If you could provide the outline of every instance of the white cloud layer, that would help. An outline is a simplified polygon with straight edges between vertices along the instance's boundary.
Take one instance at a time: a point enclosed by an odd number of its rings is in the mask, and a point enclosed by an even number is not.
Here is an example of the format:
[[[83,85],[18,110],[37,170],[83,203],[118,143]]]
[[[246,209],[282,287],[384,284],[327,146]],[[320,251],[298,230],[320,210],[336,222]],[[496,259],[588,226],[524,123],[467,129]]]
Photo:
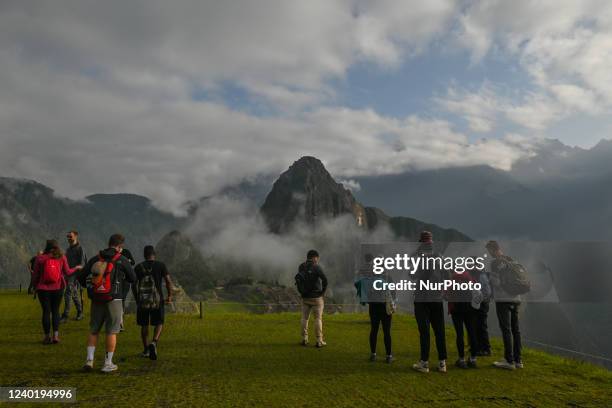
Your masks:
[[[384,69],[392,69],[431,49],[437,41],[457,40],[472,53],[474,64],[494,49],[515,56],[536,83],[536,89],[510,102],[495,94],[495,85],[486,84],[474,94],[456,87],[438,102],[448,110],[466,118],[472,132],[490,132],[501,117],[537,131],[571,111],[599,114],[607,112],[612,100],[611,70],[612,16],[608,2],[502,2],[457,2],[442,0],[416,2],[340,0],[230,2],[204,1],[4,1],[0,5],[0,174],[32,178],[55,187],[61,194],[77,197],[94,192],[128,191],[148,195],[161,207],[176,210],[186,200],[196,198],[255,174],[279,172],[300,156],[308,154],[321,158],[335,175],[344,178],[459,165],[488,164],[505,169],[530,150],[530,143],[501,138],[472,142],[449,122],[425,113],[396,118],[367,109],[350,109],[334,104],[336,91],[329,80],[342,79],[349,68],[360,61]],[[248,91],[251,106],[272,110],[273,114],[262,116],[235,109],[216,99],[193,100],[194,89],[212,96],[227,83]]]

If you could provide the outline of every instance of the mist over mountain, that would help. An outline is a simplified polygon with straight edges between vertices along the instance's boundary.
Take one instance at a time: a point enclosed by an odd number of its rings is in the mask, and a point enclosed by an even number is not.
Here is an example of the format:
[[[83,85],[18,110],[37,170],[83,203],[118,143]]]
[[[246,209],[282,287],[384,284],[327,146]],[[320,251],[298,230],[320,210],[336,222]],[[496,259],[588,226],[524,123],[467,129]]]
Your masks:
[[[584,149],[567,146],[556,140],[547,140],[539,145],[535,155],[515,162],[510,172],[486,166],[461,167],[427,171],[409,172],[396,175],[355,178],[362,188],[354,194],[358,199],[376,206],[391,214],[409,214],[415,218],[453,226],[474,238],[498,237],[502,238],[544,240],[612,240],[612,229],[601,227],[612,223],[612,167],[609,162],[612,157],[612,141],[603,140],[591,149]]]
[[[144,245],[157,242],[168,230],[180,228],[184,220],[159,210],[145,197],[129,194],[100,194],[89,196],[84,200],[78,201],[56,196],[52,189],[34,181],[8,178],[0,178],[0,284],[15,283],[19,282],[26,283],[29,279],[25,264],[30,257],[43,247],[46,239],[55,238],[59,240],[62,246],[67,246],[64,237],[68,230],[75,229],[80,232],[81,242],[88,254],[93,254],[105,246],[108,238],[111,234],[120,231],[127,237],[126,246],[131,249],[137,259],[141,258],[141,252]]]

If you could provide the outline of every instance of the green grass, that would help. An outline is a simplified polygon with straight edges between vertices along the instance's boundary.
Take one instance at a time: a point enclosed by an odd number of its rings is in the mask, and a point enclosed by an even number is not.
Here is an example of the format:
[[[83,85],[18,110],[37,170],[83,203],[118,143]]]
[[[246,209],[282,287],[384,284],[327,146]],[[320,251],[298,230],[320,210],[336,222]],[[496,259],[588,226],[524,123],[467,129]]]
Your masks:
[[[529,349],[524,352],[525,370],[511,372],[490,368],[492,359],[480,359],[480,369],[465,371],[451,367],[447,375],[434,372],[424,375],[412,371],[409,367],[417,359],[418,339],[414,320],[408,315],[395,315],[393,325],[394,350],[397,360],[393,365],[368,362],[368,318],[362,314],[326,315],[324,323],[328,347],[321,350],[299,347],[299,316],[295,313],[264,315],[241,313],[209,313],[202,321],[195,316],[168,316],[166,329],[159,347],[160,359],[155,362],[137,357],[141,349],[138,330],[132,315],[126,318],[127,331],[120,335],[115,359],[120,368],[118,373],[107,375],[97,372],[86,374],[80,371],[85,355],[86,322],[70,322],[61,327],[62,344],[52,346],[42,346],[38,303],[24,294],[0,293],[0,384],[4,386],[49,386],[76,387],[79,406],[207,406],[356,407],[415,406],[513,406],[612,406],[612,372],[589,364],[566,359]],[[448,345],[451,361],[455,355],[453,337],[449,329]],[[98,348],[95,363],[100,367],[104,350]],[[499,356],[501,343],[494,341],[494,352]]]

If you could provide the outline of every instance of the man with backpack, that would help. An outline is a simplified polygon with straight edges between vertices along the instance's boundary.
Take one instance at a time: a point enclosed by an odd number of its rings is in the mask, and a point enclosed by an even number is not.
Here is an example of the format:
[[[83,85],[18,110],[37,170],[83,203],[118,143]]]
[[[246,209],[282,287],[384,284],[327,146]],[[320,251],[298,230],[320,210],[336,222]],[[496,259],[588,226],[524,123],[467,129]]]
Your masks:
[[[79,276],[79,280],[82,285],[87,287],[88,294],[91,299],[90,330],[87,345],[87,358],[83,370],[88,371],[93,370],[95,349],[97,344],[99,332],[105,325],[106,337],[106,350],[105,361],[101,371],[106,373],[113,372],[119,368],[112,361],[116,346],[116,336],[119,332],[123,317],[122,294],[122,288],[125,281],[132,283],[137,279],[130,262],[122,253],[125,238],[120,234],[115,234],[110,237],[107,249],[103,250],[89,261]]]
[[[144,357],[148,357],[152,360],[157,360],[157,345],[162,331],[164,320],[164,303],[170,303],[172,300],[172,285],[166,265],[161,262],[156,260],[156,254],[153,246],[146,246],[144,249],[144,255],[145,261],[136,266],[135,271],[137,278],[137,282],[135,285],[135,296],[137,303],[137,323],[141,328],[141,336],[144,348],[142,355]],[[148,342],[148,337],[149,325],[154,327],[153,339],[151,343]],[[162,289],[162,279],[165,283],[168,298],[164,301]]]
[[[328,281],[322,269],[319,264],[319,253],[315,250],[310,250],[307,254],[307,260],[299,266],[298,272],[295,278],[297,289],[302,298],[302,316],[301,320],[302,338],[301,345],[308,346],[308,324],[311,311],[314,314],[315,322],[316,348],[321,348],[327,345],[323,338],[322,317],[324,309],[324,296],[328,285]]]
[[[485,246],[492,258],[490,280],[495,300],[497,315],[504,345],[504,359],[494,362],[494,367],[511,370],[524,367],[521,357],[521,338],[519,320],[519,311],[521,300],[520,295],[529,292],[530,286],[526,271],[523,266],[504,254],[498,241],[489,241]]]
[[[83,314],[81,298],[81,288],[78,280],[73,277],[67,277],[66,280],[67,285],[66,287],[64,301],[64,311],[61,318],[60,323],[64,323],[68,320],[71,307],[73,302],[77,311],[76,320],[79,321],[83,319]],[[66,237],[69,245],[65,252],[66,257],[70,268],[74,268],[77,266],[81,266],[85,265],[87,261],[85,253],[79,241],[79,235],[77,231],[73,230],[68,232]]]

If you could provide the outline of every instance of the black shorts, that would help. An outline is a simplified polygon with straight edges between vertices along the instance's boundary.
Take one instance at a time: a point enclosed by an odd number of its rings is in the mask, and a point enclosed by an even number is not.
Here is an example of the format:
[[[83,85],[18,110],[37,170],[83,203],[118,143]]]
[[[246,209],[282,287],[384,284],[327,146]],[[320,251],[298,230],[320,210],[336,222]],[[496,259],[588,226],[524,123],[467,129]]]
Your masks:
[[[138,308],[137,311],[137,324],[140,326],[146,326],[150,325],[155,327],[164,323],[164,319],[165,313],[164,307],[162,307],[158,309],[148,309],[146,310]]]

